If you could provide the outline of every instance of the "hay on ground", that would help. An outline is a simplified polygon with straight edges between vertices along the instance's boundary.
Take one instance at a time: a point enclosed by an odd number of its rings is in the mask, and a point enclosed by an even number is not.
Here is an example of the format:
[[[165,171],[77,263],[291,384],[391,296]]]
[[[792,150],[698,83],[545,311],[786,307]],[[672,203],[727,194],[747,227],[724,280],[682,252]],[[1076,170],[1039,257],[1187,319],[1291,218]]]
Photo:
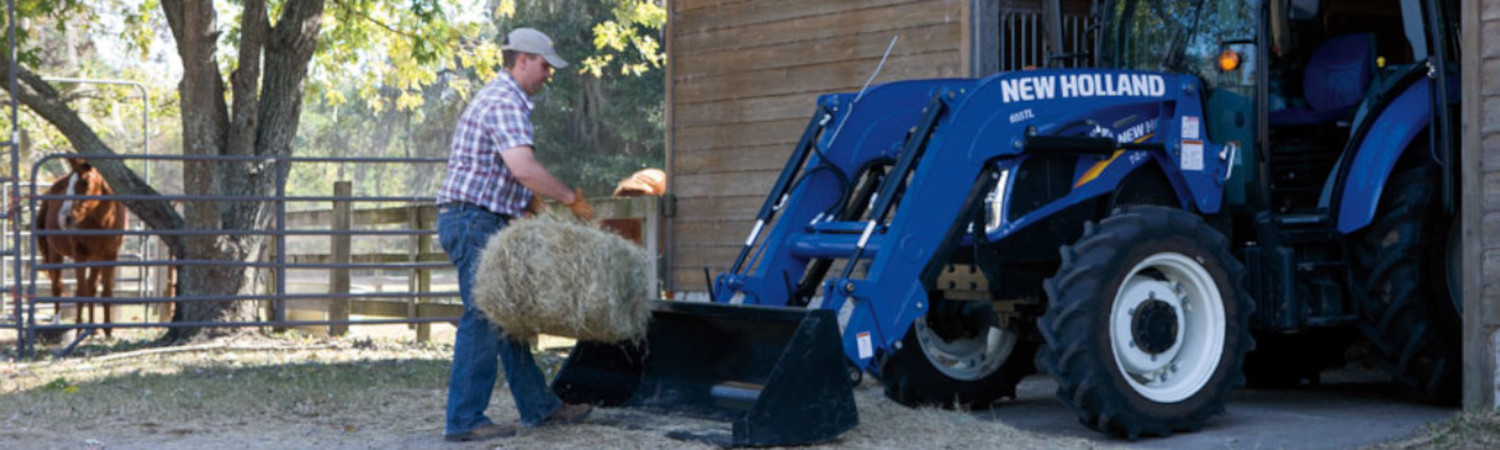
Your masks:
[[[647,265],[652,263],[648,251],[612,233],[554,216],[542,217],[518,220],[491,238],[483,252],[475,274],[473,300],[476,306],[513,338],[531,341],[539,334],[568,336],[583,340],[607,342],[643,339],[650,318]]]

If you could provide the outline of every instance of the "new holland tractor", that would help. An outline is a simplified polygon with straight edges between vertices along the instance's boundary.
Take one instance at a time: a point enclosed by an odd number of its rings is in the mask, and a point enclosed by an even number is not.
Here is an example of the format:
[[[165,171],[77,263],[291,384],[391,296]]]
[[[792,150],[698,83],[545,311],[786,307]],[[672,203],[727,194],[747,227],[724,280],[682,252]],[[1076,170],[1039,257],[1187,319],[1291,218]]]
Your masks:
[[[1453,133],[1459,103],[1454,0],[1115,0],[1098,3],[1095,51],[1055,57],[1084,67],[1013,71],[984,78],[902,81],[822,98],[730,269],[712,279],[712,303],[658,302],[646,343],[581,343],[553,385],[565,399],[683,413],[732,422],[732,434],[710,438],[736,445],[787,444],[831,440],[857,423],[850,387],[867,373],[878,379],[889,397],[903,404],[985,409],[1014,394],[1020,379],[1040,368],[1057,379],[1057,395],[1088,427],[1132,438],[1195,430],[1223,410],[1231,390],[1247,380],[1273,383],[1315,378],[1349,343],[1342,330],[1357,330],[1396,379],[1432,399],[1454,399],[1459,388],[1458,154]]]

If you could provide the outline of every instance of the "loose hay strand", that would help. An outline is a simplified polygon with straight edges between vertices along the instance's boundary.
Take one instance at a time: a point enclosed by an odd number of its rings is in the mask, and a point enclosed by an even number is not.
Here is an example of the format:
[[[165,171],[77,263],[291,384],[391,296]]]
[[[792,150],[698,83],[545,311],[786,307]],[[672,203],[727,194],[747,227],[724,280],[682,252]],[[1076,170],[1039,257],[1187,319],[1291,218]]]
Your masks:
[[[539,334],[570,336],[582,340],[608,342],[643,339],[650,317],[647,266],[652,259],[646,250],[612,233],[557,216],[544,215],[536,218],[518,220],[491,238],[483,252],[474,276],[473,304],[511,337],[530,342]]]

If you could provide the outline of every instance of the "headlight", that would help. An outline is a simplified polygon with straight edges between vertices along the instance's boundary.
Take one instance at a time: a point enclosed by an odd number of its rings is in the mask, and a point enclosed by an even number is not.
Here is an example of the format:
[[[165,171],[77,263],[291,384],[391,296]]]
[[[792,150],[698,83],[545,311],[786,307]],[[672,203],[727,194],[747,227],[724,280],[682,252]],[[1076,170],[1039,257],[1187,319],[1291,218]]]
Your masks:
[[[999,171],[995,177],[997,181],[995,187],[986,195],[986,202],[988,205],[987,212],[988,216],[986,221],[985,232],[988,234],[999,228],[1003,221],[1005,209],[1005,203],[1008,199],[1007,192],[1009,185],[1009,178],[1010,168],[1006,168]]]

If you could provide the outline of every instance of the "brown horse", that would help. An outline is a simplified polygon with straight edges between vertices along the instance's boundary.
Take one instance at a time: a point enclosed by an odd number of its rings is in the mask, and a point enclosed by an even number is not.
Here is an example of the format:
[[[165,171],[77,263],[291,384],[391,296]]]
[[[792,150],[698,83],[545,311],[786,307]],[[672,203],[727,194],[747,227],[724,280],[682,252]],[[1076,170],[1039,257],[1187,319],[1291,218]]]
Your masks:
[[[39,208],[37,222],[39,230],[122,230],[126,228],[127,215],[124,205],[112,200],[92,199],[46,199]],[[77,262],[111,262],[116,260],[125,236],[121,234],[104,236],[96,235],[43,235],[38,237],[38,245],[44,264],[59,264],[65,257]],[[107,196],[115,193],[100,173],[82,158],[67,158],[71,173],[54,182],[47,191],[47,195]],[[102,298],[112,297],[115,271],[113,265],[104,267],[75,268],[76,297],[95,297],[97,287],[102,286]],[[64,295],[60,269],[48,269],[47,274],[51,282],[52,296],[57,297]],[[94,323],[94,303],[80,303],[76,310],[75,323],[83,323],[83,309],[89,309],[89,323]],[[104,324],[111,324],[111,309],[109,304],[104,304]],[[111,335],[111,329],[105,328],[106,337]]]

